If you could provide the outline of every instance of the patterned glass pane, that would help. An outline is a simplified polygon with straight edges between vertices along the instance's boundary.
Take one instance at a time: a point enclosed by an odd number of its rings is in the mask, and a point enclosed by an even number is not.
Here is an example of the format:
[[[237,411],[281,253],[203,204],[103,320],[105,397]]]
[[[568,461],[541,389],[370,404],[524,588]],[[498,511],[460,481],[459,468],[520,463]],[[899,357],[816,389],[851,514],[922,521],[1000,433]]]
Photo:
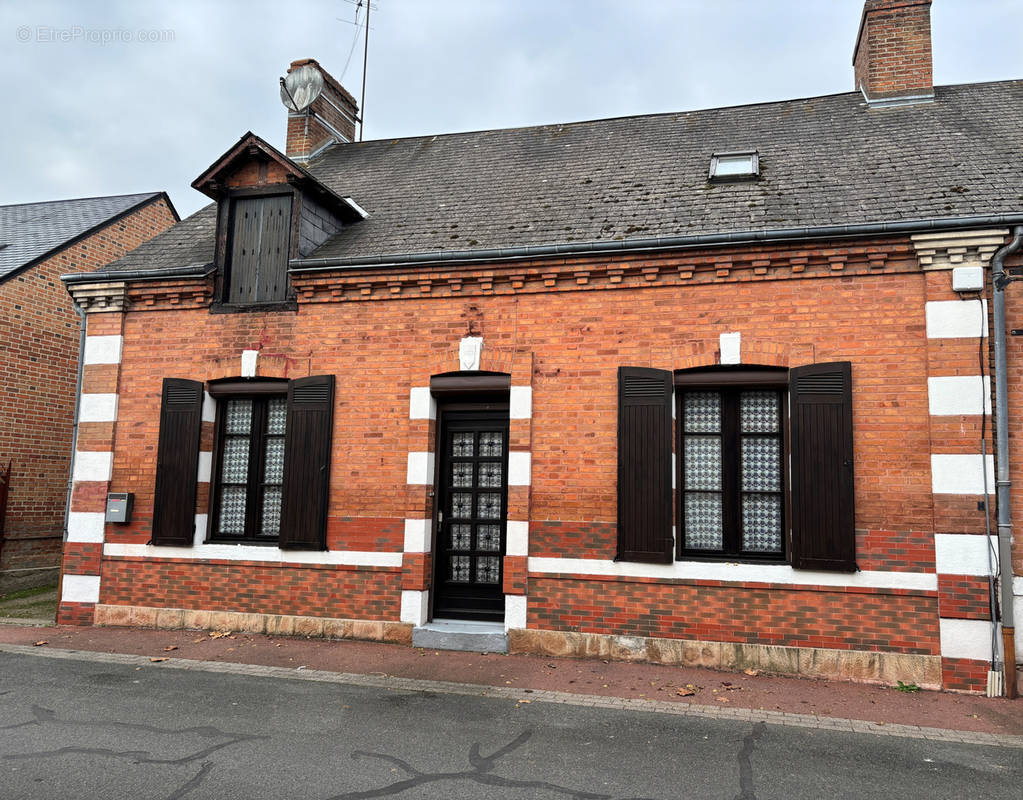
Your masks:
[[[219,516],[218,533],[229,535],[243,535],[245,531],[246,487],[225,487],[222,489]]]
[[[721,490],[721,440],[715,436],[685,436],[684,448],[685,489],[700,490]]]
[[[453,493],[451,501],[451,517],[464,519],[472,517],[472,493]]]
[[[688,432],[701,433],[716,433],[720,431],[721,402],[720,392],[689,392],[684,395],[683,412],[684,429]]]
[[[715,493],[687,492],[685,496],[685,548],[693,549],[721,550],[723,541],[722,526],[722,511],[721,496]]]
[[[456,582],[468,582],[470,577],[470,556],[454,556],[450,558],[450,580]]]
[[[489,457],[500,457],[503,453],[503,433],[499,432],[484,432],[480,434],[480,456]]]
[[[284,452],[284,437],[274,437],[267,440],[266,445],[264,481],[269,484],[281,484],[283,480]]]
[[[741,444],[742,490],[747,491],[780,491],[781,485],[780,441],[775,438],[744,437]]]
[[[470,462],[454,462],[452,465],[452,486],[456,488],[465,488],[472,487],[473,483],[473,464]]]
[[[470,432],[464,432],[462,433],[454,433],[452,439],[452,455],[456,457],[472,457],[474,454],[474,435]]]
[[[270,399],[269,398],[267,411],[268,415],[267,424],[267,433],[271,435],[284,435],[286,428],[286,420],[287,408],[286,397],[275,397]]]
[[[267,487],[264,491],[263,499],[262,520],[260,533],[262,536],[275,537],[280,533],[282,489],[280,487]]]
[[[500,525],[486,524],[482,524],[477,526],[477,549],[487,551],[500,551],[501,540],[500,533]]]
[[[249,448],[250,444],[247,437],[233,437],[226,439],[224,446],[222,473],[222,483],[246,483],[248,479]]]
[[[471,525],[467,524],[455,524],[451,526],[451,548],[455,550],[466,550],[470,549],[471,543]]]
[[[499,519],[501,515],[501,494],[497,493],[480,493],[478,497],[478,517],[484,519]]]
[[[740,425],[742,433],[776,433],[779,429],[779,412],[778,393],[769,391],[750,391],[741,393],[740,400]]]
[[[502,484],[502,464],[499,462],[485,462],[480,464],[478,484],[479,488],[500,488]]]
[[[243,400],[231,400],[227,402],[227,410],[225,426],[225,432],[228,434],[247,434],[250,432],[252,412],[252,399],[245,399]]]
[[[747,551],[768,552],[782,552],[782,502],[781,495],[747,494],[742,497],[742,529],[743,549]]]
[[[476,578],[478,583],[497,584],[500,579],[500,559],[496,557],[480,557],[476,559]]]

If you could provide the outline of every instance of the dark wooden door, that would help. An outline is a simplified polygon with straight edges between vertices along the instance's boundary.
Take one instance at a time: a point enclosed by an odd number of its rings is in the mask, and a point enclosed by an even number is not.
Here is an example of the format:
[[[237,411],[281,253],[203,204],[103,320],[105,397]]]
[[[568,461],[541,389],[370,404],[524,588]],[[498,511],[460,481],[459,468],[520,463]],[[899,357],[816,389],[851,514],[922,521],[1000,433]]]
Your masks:
[[[433,618],[503,620],[504,600],[502,584],[507,502],[508,412],[443,411],[440,425],[437,521]]]

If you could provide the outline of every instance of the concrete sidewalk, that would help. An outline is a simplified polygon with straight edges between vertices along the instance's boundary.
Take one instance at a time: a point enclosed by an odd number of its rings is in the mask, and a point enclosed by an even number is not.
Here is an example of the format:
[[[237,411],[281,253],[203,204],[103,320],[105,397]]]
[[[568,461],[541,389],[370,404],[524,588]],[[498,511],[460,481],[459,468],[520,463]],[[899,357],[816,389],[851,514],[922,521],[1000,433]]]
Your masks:
[[[349,640],[336,641],[242,634],[117,628],[33,627],[0,625],[0,650],[49,657],[133,663],[142,668],[178,668],[295,678],[406,690],[507,697],[525,704],[536,702],[572,704],[733,719],[891,735],[1023,747],[1023,701],[936,692],[902,692],[889,687],[633,663],[429,650]]]

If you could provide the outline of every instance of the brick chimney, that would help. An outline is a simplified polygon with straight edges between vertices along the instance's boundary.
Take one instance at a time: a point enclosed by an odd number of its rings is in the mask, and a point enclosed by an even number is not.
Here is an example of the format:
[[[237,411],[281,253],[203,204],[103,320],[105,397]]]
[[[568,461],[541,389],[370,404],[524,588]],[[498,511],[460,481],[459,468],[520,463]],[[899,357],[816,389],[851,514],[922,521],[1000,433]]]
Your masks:
[[[313,58],[293,61],[288,70],[289,76],[293,71],[308,67],[318,70],[323,80],[323,89],[319,96],[304,110],[296,112],[289,109],[285,152],[287,156],[300,163],[305,163],[329,143],[354,141],[358,116],[358,106],[356,100],[328,73]]]
[[[865,0],[856,47],[853,54],[856,88],[862,91],[869,103],[886,105],[933,100],[932,53],[930,19],[931,0]]]

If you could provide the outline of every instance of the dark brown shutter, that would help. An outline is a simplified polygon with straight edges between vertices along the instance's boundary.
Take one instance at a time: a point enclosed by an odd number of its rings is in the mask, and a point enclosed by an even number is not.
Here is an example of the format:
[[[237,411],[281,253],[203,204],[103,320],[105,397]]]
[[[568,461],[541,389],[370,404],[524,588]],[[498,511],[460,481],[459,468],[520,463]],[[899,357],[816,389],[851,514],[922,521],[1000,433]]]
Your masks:
[[[619,388],[618,461],[618,545],[617,560],[660,563],[670,563],[673,558],[671,469],[672,447],[672,422],[671,413],[672,381],[670,372],[650,368],[620,367],[618,372]]]
[[[790,373],[792,497],[792,565],[799,568],[844,571],[856,571],[855,553],[851,365],[848,361],[795,367]]]
[[[152,541],[153,545],[188,546],[193,544],[196,507],[197,475],[199,457],[203,395],[203,384],[194,380],[165,378],[163,384],[152,528]]]
[[[334,375],[297,379],[289,382],[286,432],[282,516],[279,546],[283,548],[325,550],[325,538],[331,452],[334,385]]]
[[[287,271],[290,243],[291,215],[291,195],[272,195],[256,197],[241,197],[234,199],[228,295],[228,302],[241,304],[284,301],[287,297],[288,282]]]

